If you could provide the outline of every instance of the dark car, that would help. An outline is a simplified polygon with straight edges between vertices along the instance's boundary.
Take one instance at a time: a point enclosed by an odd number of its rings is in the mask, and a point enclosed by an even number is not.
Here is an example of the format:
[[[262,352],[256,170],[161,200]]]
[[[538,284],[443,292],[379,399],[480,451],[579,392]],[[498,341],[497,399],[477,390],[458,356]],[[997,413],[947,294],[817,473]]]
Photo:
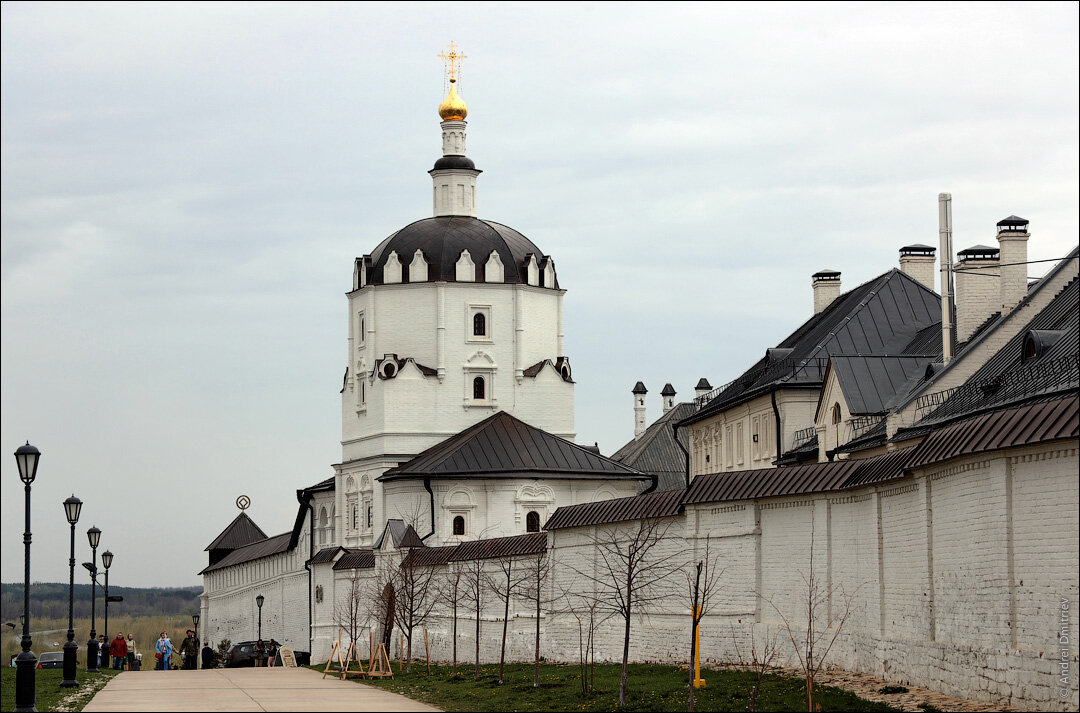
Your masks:
[[[223,667],[229,668],[238,667],[255,667],[255,647],[258,641],[245,641],[234,645],[226,655]],[[310,652],[296,651],[295,655],[298,666],[304,666],[310,664]],[[275,662],[276,667],[281,665],[281,657],[279,652]]]
[[[63,652],[43,652],[38,659],[38,668],[42,669],[63,668]]]

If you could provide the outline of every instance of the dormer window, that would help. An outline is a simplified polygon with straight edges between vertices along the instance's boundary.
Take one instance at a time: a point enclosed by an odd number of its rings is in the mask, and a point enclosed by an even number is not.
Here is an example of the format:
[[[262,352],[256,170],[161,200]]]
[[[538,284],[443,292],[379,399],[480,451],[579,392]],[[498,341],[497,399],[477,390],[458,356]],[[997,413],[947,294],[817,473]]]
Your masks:
[[[835,403],[831,411],[832,424],[837,425],[841,423],[842,419],[841,409],[838,403]]]
[[[397,371],[397,367],[396,363],[392,361],[387,361],[383,366],[381,372],[384,378],[392,378],[396,375]]]
[[[1058,342],[1065,333],[1065,330],[1034,330],[1029,330],[1023,341],[1021,356],[1021,364],[1040,358]]]

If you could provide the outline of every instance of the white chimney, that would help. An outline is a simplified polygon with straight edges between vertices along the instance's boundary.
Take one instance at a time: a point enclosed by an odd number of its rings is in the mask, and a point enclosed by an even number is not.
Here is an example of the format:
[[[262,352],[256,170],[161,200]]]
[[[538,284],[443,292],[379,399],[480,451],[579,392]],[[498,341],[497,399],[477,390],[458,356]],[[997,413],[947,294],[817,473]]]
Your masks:
[[[959,252],[957,265],[955,270],[957,341],[962,342],[968,341],[978,327],[1000,308],[1000,288],[999,249],[983,245],[975,245]]]
[[[1030,236],[1028,229],[1029,221],[1013,215],[998,222],[998,239],[1000,247],[1000,306],[1002,310],[1008,311],[1018,304],[1027,294],[1027,242]]]
[[[814,314],[820,313],[830,305],[840,294],[841,283],[840,278],[842,274],[838,271],[826,269],[815,273],[812,277],[812,283],[814,299]]]
[[[663,401],[663,405],[662,412],[665,414],[669,412],[675,405],[675,398],[676,392],[670,383],[666,383],[661,393]]]
[[[936,259],[935,257],[936,249],[930,246],[919,244],[913,244],[901,248],[899,262],[901,271],[931,290],[935,290],[935,281],[934,276]]]
[[[699,398],[709,393],[713,389],[706,378],[702,377],[695,387],[695,398]]]
[[[646,412],[645,397],[647,390],[642,382],[638,381],[635,385],[632,391],[634,402],[634,437],[637,438],[646,430]]]

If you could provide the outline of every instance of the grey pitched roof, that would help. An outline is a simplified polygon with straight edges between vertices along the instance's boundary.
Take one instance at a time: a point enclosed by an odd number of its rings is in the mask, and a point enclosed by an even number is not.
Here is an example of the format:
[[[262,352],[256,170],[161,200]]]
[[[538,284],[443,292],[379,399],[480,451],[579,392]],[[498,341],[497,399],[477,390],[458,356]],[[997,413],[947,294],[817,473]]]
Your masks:
[[[377,479],[384,481],[420,477],[491,478],[520,477],[540,477],[574,479],[588,478],[643,479],[648,478],[634,469],[571,442],[532,426],[505,412],[501,411],[424,451],[405,463],[390,469]]]
[[[828,357],[834,355],[859,356],[901,354],[926,328],[941,320],[940,299],[938,295],[900,270],[894,269],[857,287],[835,299],[828,307],[808,320],[775,348],[791,350],[784,359],[762,358],[736,380],[715,390],[699,411],[685,421],[691,423],[778,388],[821,387]]]
[[[345,548],[337,546],[319,550],[310,560],[308,564],[321,564],[333,561],[334,557],[340,552],[349,552]]]
[[[486,539],[464,542],[458,545],[450,557],[451,561],[486,559],[536,555],[545,551],[547,546],[547,532],[536,532],[523,535]]]
[[[241,512],[203,551],[209,551],[217,549],[236,549],[260,540],[267,538],[266,534],[245,512]]]
[[[668,490],[627,497],[560,507],[553,514],[544,526],[544,530],[555,530],[565,528],[609,524],[646,518],[658,518],[675,516],[682,512],[682,501],[686,490]]]
[[[373,550],[367,549],[355,549],[347,551],[338,561],[334,563],[333,570],[358,569],[369,569],[375,567],[375,558]]]
[[[651,424],[640,436],[629,441],[611,456],[612,459],[643,473],[657,476],[657,490],[683,489],[686,484],[686,457],[684,451],[677,446],[674,425],[694,412],[696,407],[692,401],[678,404]],[[678,432],[678,442],[687,447],[688,435],[685,429]]]
[[[389,534],[391,544],[394,548],[411,547],[425,547],[424,543],[411,525],[407,525],[402,519],[388,519],[383,531],[373,545],[373,549],[380,549]]]
[[[291,532],[281,534],[258,541],[239,548],[231,552],[218,562],[203,569],[200,574],[215,571],[223,568],[240,564],[287,551],[289,547]]]
[[[937,356],[832,356],[829,367],[835,371],[850,412],[854,415],[884,414],[890,402],[913,378],[922,378],[927,364],[935,360]]]

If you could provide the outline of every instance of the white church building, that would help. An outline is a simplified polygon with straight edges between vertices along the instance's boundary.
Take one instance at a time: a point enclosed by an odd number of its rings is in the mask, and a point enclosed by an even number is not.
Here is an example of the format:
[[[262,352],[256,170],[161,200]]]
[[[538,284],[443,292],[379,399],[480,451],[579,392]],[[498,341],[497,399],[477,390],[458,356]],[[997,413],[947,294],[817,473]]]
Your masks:
[[[256,596],[263,593],[262,632],[301,651],[320,646],[313,640],[332,636],[333,622],[314,620],[317,595],[311,574],[315,553],[335,548],[372,549],[390,521],[411,524],[426,547],[538,531],[558,507],[632,495],[655,486],[656,479],[574,443],[574,380],[564,346],[563,297],[553,258],[512,227],[476,217],[478,169],[465,151],[467,109],[451,72],[449,94],[439,107],[443,153],[429,172],[433,182],[433,216],[405,225],[354,262],[349,292],[345,375],[341,393],[342,457],[330,478],[297,492],[300,507],[291,531],[270,537],[243,512],[208,547],[210,563],[203,571],[203,638],[242,640],[255,638]]]

